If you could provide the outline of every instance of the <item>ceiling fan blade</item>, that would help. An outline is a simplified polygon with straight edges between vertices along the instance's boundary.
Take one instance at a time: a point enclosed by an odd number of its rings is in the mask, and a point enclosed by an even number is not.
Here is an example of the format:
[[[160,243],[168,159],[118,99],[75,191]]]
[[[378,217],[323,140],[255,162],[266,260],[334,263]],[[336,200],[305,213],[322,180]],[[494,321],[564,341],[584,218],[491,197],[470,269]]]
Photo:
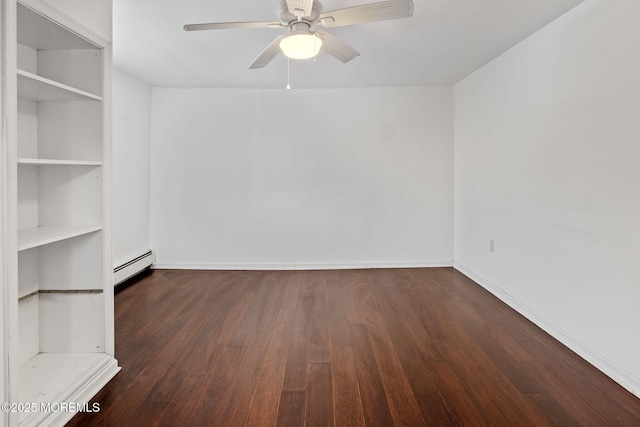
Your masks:
[[[183,29],[186,31],[196,31],[207,30],[228,29],[265,28],[281,28],[286,27],[279,22],[256,21],[252,22],[228,22],[212,23],[190,24],[184,25]]]
[[[328,27],[345,26],[387,20],[412,16],[413,12],[413,0],[390,0],[381,2],[366,4],[348,8],[340,9],[324,13],[319,16],[323,26]]]
[[[332,56],[344,63],[349,61],[360,55],[360,53],[340,39],[323,30],[318,30],[314,34],[323,41],[321,49]]]
[[[290,13],[300,17],[308,16],[310,15],[313,7],[313,0],[286,0],[287,6]]]
[[[271,62],[280,51],[280,41],[286,37],[286,34],[278,37],[265,48],[262,52],[253,62],[249,67],[249,69],[256,69],[263,68]]]

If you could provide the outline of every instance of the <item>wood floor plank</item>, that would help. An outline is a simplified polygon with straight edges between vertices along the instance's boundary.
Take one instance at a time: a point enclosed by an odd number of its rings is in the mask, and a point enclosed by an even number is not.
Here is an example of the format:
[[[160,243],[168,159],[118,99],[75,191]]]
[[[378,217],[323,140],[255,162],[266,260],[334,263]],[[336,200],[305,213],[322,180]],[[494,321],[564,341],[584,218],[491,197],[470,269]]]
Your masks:
[[[162,423],[163,413],[169,403],[163,402],[153,402],[145,401],[135,410],[135,417],[140,421],[136,424],[141,427],[155,427]],[[118,424],[110,424],[113,425],[120,425]]]
[[[243,425],[248,416],[249,410],[258,385],[258,381],[261,365],[261,361],[269,338],[272,334],[275,325],[258,325],[251,337],[250,341],[246,347],[243,358],[237,362],[241,365],[232,379],[231,387],[222,395],[218,399],[215,410],[212,414],[210,419],[211,425]]]
[[[323,286],[319,286],[312,282],[303,282],[300,286],[295,314],[293,333],[287,359],[287,363],[283,390],[293,390],[306,389],[309,362],[328,362],[330,358],[330,350],[329,333],[327,319],[326,292]]]
[[[166,372],[166,367],[158,365],[149,365],[124,387],[123,393],[133,400],[130,404],[125,406],[122,411],[117,412],[117,419],[125,420],[134,417],[139,412],[141,407],[145,405],[145,398],[151,390],[156,382],[163,377]],[[121,399],[114,401],[114,405],[120,405],[123,401]],[[110,409],[109,407],[104,409]]]
[[[358,283],[353,288],[353,299],[358,310],[362,312],[367,311],[375,311],[379,310],[370,285],[367,283]]]
[[[585,424],[581,424],[562,407],[554,397],[545,392],[543,393],[528,393],[525,395],[536,407],[540,408],[541,413],[548,422],[548,426],[559,427],[578,427]]]
[[[281,303],[281,310],[290,310],[295,311],[297,306],[299,293],[300,289],[299,282],[296,278],[296,272],[292,272],[280,272],[277,276],[278,282],[283,284],[284,292],[283,297]]]
[[[371,345],[385,391],[390,411],[396,425],[420,426],[425,423],[406,375],[380,313],[376,311],[368,311],[364,314]]]
[[[350,328],[353,353],[365,420],[366,426],[388,426],[393,425],[393,418],[390,411],[388,402],[373,351],[371,345],[368,331],[364,325],[352,324]]]
[[[335,425],[340,426],[345,426],[360,427],[365,425],[364,417],[354,358],[352,353],[350,347],[337,345],[333,345],[331,362],[333,383],[333,391],[332,395],[334,412]]]
[[[101,404],[101,412],[77,414],[68,426],[249,426],[261,425],[298,426],[309,425],[366,426],[414,425],[503,426],[640,425],[640,400],[462,274],[450,268],[310,271],[212,271],[156,270],[119,289],[115,296],[116,356],[123,369],[92,401]]]
[[[441,329],[447,322],[443,320],[442,311],[432,304],[425,306],[418,296],[410,289],[403,289],[393,286],[384,286],[382,291],[378,296],[378,305],[384,304],[386,309],[382,313],[394,313],[403,325],[396,328],[396,332],[404,331],[410,338],[420,349],[420,353],[429,360],[442,361],[443,357],[438,348],[439,341],[442,334]],[[427,312],[429,320],[424,322],[424,315],[423,311]]]
[[[176,374],[197,374],[206,375],[211,373],[216,370],[217,362],[220,353],[227,345],[230,339],[229,335],[225,333],[224,327],[226,319],[223,312],[209,315],[203,323],[200,329],[202,333],[194,336],[187,340],[183,341],[183,345],[182,350],[173,364]],[[242,311],[245,305],[240,305],[238,311]]]
[[[531,339],[530,335],[524,333],[521,328],[515,327],[510,320],[510,316],[506,316],[504,311],[491,309],[470,299],[462,299],[457,302],[468,316],[470,321],[482,328],[490,336],[515,360],[520,361],[535,361],[535,357],[519,344],[519,340],[524,340]]]
[[[276,274],[273,272],[264,275],[263,283],[259,286],[266,288],[266,297],[257,320],[257,324],[275,324],[280,313],[282,301],[284,297],[284,283],[276,281]]]
[[[323,284],[316,282],[311,282],[311,286],[307,288],[303,286],[300,296],[300,300],[298,304],[298,309],[303,311],[303,322],[305,326],[302,330],[306,341],[308,345],[309,357],[310,362],[330,362],[330,339],[328,325],[327,299],[326,288]]]
[[[359,305],[356,301],[356,287],[358,286],[358,282],[362,280],[361,276],[362,272],[347,272],[336,281],[342,287],[341,296],[343,300],[343,304],[345,317],[348,324],[363,324],[364,320]]]
[[[258,374],[259,378],[252,400],[247,420],[245,424],[249,426],[273,426],[277,419],[277,411],[284,378],[288,350],[290,345],[291,333],[293,326],[294,312],[290,310],[280,310],[275,326],[265,347]]]
[[[593,385],[584,377],[580,375],[574,370],[576,365],[580,366],[580,363],[572,364],[568,364],[551,352],[543,345],[537,342],[529,341],[526,344],[528,350],[532,352],[545,367],[548,372],[552,373],[566,384],[573,390],[581,390],[580,396],[586,401],[588,405],[597,410],[606,420],[615,420],[615,425],[624,426],[640,425],[638,419],[609,395]],[[556,383],[548,383],[548,388],[552,387]]]
[[[481,405],[474,397],[475,390],[470,389],[463,384],[463,380],[459,377],[457,371],[448,362],[437,362],[432,365],[432,377],[433,377],[454,421],[453,425],[460,426],[473,426],[484,427],[495,426],[490,419],[490,415],[484,413],[484,409]]]
[[[521,420],[522,425],[536,426],[545,425],[545,420],[541,415],[498,368],[494,365],[477,344],[466,332],[461,326],[450,326],[449,335],[446,346],[446,357],[454,361],[457,367],[457,373],[472,392],[470,393],[483,408],[492,425],[508,425],[510,420],[517,419]]]
[[[344,294],[344,286],[336,280],[331,280],[326,283],[327,301],[327,310],[329,335],[332,346],[347,346],[350,344],[349,323],[347,319]]]
[[[466,332],[483,352],[493,363],[509,380],[521,393],[540,393],[544,392],[544,388],[539,385],[518,363],[505,349],[502,345],[494,340],[481,326],[471,320],[469,323],[464,325]]]
[[[311,362],[309,367],[306,408],[305,417],[305,426],[312,427],[329,427],[334,425],[333,403],[332,396],[333,389],[332,382],[332,372],[331,363],[325,362]]]
[[[288,390],[283,390],[278,409],[278,414],[276,422],[276,427],[281,427],[304,426],[306,403],[306,390],[302,389],[290,389]]]
[[[442,360],[440,353],[435,358],[432,344],[437,343],[422,326],[413,314],[411,306],[405,307],[392,305],[389,296],[389,287],[386,287],[375,295],[393,346],[396,350],[405,373],[411,386],[412,391],[420,408],[422,416],[428,426],[447,426],[455,424],[435,380],[433,375],[435,362]],[[417,371],[421,375],[414,375]]]
[[[179,370],[175,369],[175,365],[169,365],[164,368],[164,372],[144,398],[145,402],[167,403],[171,401],[185,380],[186,374]]]
[[[285,369],[285,378],[283,384],[283,399],[285,390],[306,390],[307,382],[307,369],[309,361],[309,347],[304,332],[306,328],[304,321],[306,315],[304,305],[299,302],[295,311],[294,319],[294,324],[289,349],[287,353],[287,361]]]
[[[203,401],[209,401],[209,378],[207,375],[195,374],[191,374],[186,376],[181,386],[172,401],[167,404],[162,413],[161,421],[156,425],[163,427],[168,427],[175,426],[176,420],[180,420],[185,426],[187,419],[191,426],[200,425],[205,426],[208,420],[206,413],[200,410]],[[133,425],[125,422],[115,425]],[[132,420],[138,420],[135,416]]]
[[[216,372],[207,374],[189,374],[170,403],[167,412],[167,419],[179,420],[183,423],[194,421],[195,425],[200,425],[198,420],[211,420],[221,408],[218,404],[231,389],[236,373],[241,367],[238,362],[243,358],[247,347],[225,346],[221,347],[214,358],[217,363]],[[195,394],[189,398],[184,395],[190,391],[184,387],[193,386],[186,380],[195,378],[202,378],[201,382],[197,382],[196,387],[191,391]],[[178,401],[184,398],[193,400],[189,408],[193,415],[183,413],[181,409],[183,404]],[[175,412],[177,407],[180,412]]]
[[[607,426],[614,425],[604,417],[595,409],[591,407],[579,396],[574,395],[569,387],[560,379],[551,372],[540,362],[521,362],[522,366],[533,376],[546,385],[547,393],[554,398],[554,400],[571,415],[579,425],[592,425]]]
[[[607,395],[609,400],[631,414],[633,418],[640,419],[640,406],[637,399],[621,387],[611,387],[612,381],[602,372],[596,369],[589,363],[585,360],[579,357],[572,351],[556,340],[552,339],[542,339],[537,341],[539,345],[534,344],[530,342],[526,344],[529,347],[535,346],[540,350],[540,345],[550,352],[554,356],[561,361],[563,366],[573,375],[587,382],[585,386],[592,387],[602,393]],[[550,337],[546,333],[542,332],[544,338]],[[546,360],[550,362],[554,359],[550,358]],[[596,398],[595,401],[600,400]]]
[[[224,331],[228,335],[229,345],[240,346],[247,346],[259,317],[262,304],[266,298],[266,290],[263,286],[257,290],[245,291],[247,305],[241,316],[239,316],[235,322],[230,322],[229,328]]]
[[[157,352],[153,360],[165,364],[171,364],[175,363],[184,351],[185,344],[202,334],[201,328],[207,318],[207,314],[198,312],[188,312],[182,314],[178,329],[173,333],[170,339],[166,341],[161,350]]]

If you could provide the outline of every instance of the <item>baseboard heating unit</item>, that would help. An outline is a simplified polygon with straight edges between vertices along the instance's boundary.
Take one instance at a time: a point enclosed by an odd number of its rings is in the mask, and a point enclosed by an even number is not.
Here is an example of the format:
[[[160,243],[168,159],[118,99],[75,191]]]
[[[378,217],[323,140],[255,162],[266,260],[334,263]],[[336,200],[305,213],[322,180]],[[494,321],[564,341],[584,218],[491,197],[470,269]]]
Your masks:
[[[114,286],[119,284],[145,270],[149,268],[153,263],[153,253],[150,249],[149,251],[119,266],[114,268]]]

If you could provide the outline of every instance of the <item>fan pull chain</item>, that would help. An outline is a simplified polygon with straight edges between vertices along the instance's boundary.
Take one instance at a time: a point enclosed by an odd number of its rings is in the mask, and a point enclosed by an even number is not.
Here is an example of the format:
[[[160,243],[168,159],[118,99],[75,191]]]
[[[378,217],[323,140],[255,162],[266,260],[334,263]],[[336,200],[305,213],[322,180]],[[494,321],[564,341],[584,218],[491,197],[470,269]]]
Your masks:
[[[291,89],[290,84],[290,60],[291,59],[287,58],[287,84],[286,89],[289,90]]]
[[[314,53],[316,49],[317,37],[315,33],[313,34],[314,38]],[[315,54],[313,58],[313,61],[315,64],[316,60],[317,54]]]

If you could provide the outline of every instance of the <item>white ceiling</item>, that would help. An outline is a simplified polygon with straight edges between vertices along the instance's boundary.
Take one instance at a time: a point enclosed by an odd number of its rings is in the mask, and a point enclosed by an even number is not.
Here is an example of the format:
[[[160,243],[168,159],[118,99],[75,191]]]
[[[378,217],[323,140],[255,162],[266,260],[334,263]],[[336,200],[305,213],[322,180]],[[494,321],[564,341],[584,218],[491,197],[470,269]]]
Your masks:
[[[315,60],[291,61],[291,84],[293,88],[366,87],[429,85],[449,85],[455,83],[575,6],[584,0],[414,0],[414,16],[409,18],[329,29],[331,33],[341,38],[362,54],[346,65],[322,52]],[[286,33],[285,29],[251,29],[184,32],[183,24],[225,21],[278,21],[275,11],[278,0],[258,0],[237,2],[230,0],[114,0],[114,63],[116,67],[154,86],[185,87],[280,88],[287,84],[287,60],[281,53],[265,69],[249,70],[248,66],[263,49],[280,34]],[[358,5],[368,0],[321,0],[325,11]]]

